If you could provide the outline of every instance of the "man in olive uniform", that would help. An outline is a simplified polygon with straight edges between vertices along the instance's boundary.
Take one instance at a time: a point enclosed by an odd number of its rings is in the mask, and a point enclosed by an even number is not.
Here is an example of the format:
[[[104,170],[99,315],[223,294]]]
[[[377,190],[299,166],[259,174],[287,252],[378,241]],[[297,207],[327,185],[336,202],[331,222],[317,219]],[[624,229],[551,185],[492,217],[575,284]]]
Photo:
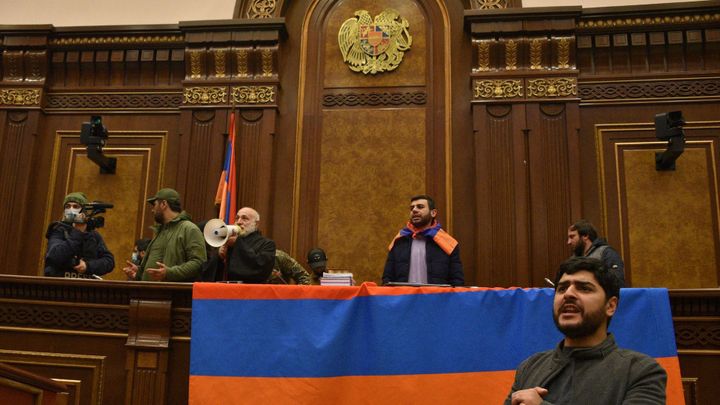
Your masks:
[[[128,266],[122,269],[136,280],[155,281],[191,282],[197,280],[200,274],[201,268],[207,257],[203,235],[199,228],[192,222],[189,214],[182,210],[179,193],[172,188],[165,188],[158,191],[155,195],[146,201],[152,205],[152,211],[156,224],[154,237],[148,246],[145,256],[139,266],[127,261]]]
[[[275,263],[273,267],[273,270],[267,282],[270,284],[290,284],[290,280],[294,280],[295,284],[302,285],[312,285],[310,276],[302,266],[293,258],[287,253],[279,249],[276,249],[275,258]]]

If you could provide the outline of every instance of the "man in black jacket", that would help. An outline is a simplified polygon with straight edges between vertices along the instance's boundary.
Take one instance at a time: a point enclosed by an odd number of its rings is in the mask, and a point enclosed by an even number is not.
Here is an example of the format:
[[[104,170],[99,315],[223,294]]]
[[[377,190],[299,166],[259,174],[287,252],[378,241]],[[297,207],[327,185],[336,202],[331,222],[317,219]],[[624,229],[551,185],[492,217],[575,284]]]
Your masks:
[[[655,360],[644,354],[620,348],[616,345],[613,335],[607,332],[608,325],[617,308],[620,292],[619,281],[614,274],[605,269],[601,261],[593,258],[581,257],[570,259],[562,264],[555,281],[555,291],[553,307],[553,319],[558,329],[565,337],[554,350],[536,354],[528,358],[518,367],[510,394],[504,405],[599,404],[607,405],[652,404],[665,404],[667,373]]]
[[[383,283],[394,282],[406,282],[422,284],[449,284],[455,286],[464,285],[464,275],[460,255],[458,242],[442,229],[440,224],[436,221],[437,213],[434,201],[429,195],[418,195],[411,198],[410,203],[410,220],[390,244],[387,258],[382,279]]]
[[[66,196],[63,203],[64,207],[63,220],[50,224],[46,234],[48,244],[45,256],[45,264],[44,275],[54,277],[81,278],[96,278],[112,271],[114,267],[114,256],[107,248],[101,235],[95,230],[89,228],[83,211],[84,205],[88,203],[86,195],[81,192],[73,192]]]
[[[262,236],[257,227],[261,217],[257,211],[249,207],[243,207],[238,211],[235,224],[241,228],[237,236],[229,238],[228,242],[219,249],[220,258],[227,258],[227,280],[234,281],[241,281],[245,283],[264,283],[269,277],[273,269],[276,247],[275,242]]]
[[[598,237],[598,233],[595,227],[587,220],[580,219],[568,228],[568,235],[567,244],[572,249],[573,257],[590,257],[600,259],[603,263],[606,269],[614,273],[620,281],[620,288],[625,287],[624,268],[624,263],[619,253],[609,245],[605,239]]]

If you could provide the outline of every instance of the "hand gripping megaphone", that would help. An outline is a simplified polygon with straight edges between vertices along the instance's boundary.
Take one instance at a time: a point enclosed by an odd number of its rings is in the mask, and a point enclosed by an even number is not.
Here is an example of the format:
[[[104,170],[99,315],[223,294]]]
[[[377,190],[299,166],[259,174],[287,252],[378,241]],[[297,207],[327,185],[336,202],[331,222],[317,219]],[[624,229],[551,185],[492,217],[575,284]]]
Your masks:
[[[205,240],[210,246],[219,247],[225,244],[230,237],[237,236],[240,231],[240,227],[237,225],[227,225],[220,219],[213,219],[208,221],[203,230]]]

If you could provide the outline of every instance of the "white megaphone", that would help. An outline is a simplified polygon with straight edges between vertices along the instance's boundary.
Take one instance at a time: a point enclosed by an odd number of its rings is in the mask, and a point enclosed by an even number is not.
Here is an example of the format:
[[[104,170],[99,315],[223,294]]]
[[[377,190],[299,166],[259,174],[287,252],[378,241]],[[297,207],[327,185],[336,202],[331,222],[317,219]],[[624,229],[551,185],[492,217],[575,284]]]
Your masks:
[[[219,247],[225,244],[230,237],[237,236],[240,231],[240,227],[237,225],[226,225],[222,219],[213,219],[208,221],[203,230],[205,240],[210,246]]]

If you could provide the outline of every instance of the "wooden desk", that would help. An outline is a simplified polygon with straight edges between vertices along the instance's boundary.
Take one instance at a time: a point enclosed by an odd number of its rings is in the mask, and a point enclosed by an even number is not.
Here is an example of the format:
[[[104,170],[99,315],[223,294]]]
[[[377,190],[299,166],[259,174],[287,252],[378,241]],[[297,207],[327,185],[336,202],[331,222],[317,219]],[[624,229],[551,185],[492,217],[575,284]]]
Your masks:
[[[187,283],[128,282],[0,275],[0,361],[55,379],[66,385],[70,393],[69,404],[182,404],[187,402],[188,389],[192,285]],[[670,296],[681,368],[686,381],[688,403],[709,404],[720,395],[720,385],[715,383],[720,371],[720,289],[697,289],[693,290],[670,290]]]

